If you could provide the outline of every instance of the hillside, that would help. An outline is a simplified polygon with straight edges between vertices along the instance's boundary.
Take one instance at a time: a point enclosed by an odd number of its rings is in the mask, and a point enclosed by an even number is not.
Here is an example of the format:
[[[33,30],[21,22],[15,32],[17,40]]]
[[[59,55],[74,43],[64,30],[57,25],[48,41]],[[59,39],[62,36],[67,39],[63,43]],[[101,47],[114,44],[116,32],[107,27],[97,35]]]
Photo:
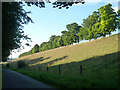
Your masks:
[[[29,76],[35,79],[39,80],[56,88],[76,88],[74,87],[81,88],[106,88],[114,88],[118,87],[119,76],[118,75],[119,69],[118,69],[120,62],[118,58],[120,57],[120,53],[119,46],[120,42],[119,41],[120,37],[120,33],[119,35],[114,35],[109,37],[103,38],[96,40],[79,44],[55,49],[42,52],[27,56],[19,58],[12,62],[11,61],[9,67],[13,69],[14,70]],[[22,69],[18,69],[17,66],[17,61],[19,61],[20,60],[24,60],[29,66]]]
[[[96,56],[99,56],[107,54],[113,53],[118,51],[118,35],[114,35],[110,37],[102,38],[100,39],[87,42],[78,44],[76,45],[72,45],[60,48],[58,48],[54,49],[41,52],[26,56],[16,59],[15,61],[21,60],[25,60],[29,63],[31,64],[29,65],[35,65],[45,63],[52,62],[51,65],[51,66],[61,64],[73,62],[83,61],[82,60]],[[120,37],[120,34],[119,35]]]

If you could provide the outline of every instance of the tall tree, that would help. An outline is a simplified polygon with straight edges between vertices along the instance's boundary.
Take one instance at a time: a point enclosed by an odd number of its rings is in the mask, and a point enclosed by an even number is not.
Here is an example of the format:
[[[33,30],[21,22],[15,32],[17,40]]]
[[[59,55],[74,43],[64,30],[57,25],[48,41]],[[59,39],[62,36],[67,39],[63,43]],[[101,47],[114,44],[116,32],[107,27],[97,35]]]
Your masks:
[[[99,12],[94,11],[92,15],[90,15],[89,20],[90,21],[88,30],[89,34],[88,37],[89,41],[91,39],[97,39],[98,35],[98,31],[100,24],[100,17]]]
[[[40,45],[36,44],[35,45],[33,48],[34,53],[40,52],[39,51],[39,46]]]
[[[55,46],[53,41],[55,40],[57,36],[55,35],[53,35],[49,38],[51,39],[47,42],[51,43],[51,47],[52,49],[56,47],[53,46]]]
[[[101,7],[98,9],[101,17],[100,25],[99,32],[101,32],[102,33],[104,37],[108,34],[110,35],[112,31],[115,31],[116,29],[117,24],[116,21],[116,13],[114,11],[114,9],[113,9],[111,4],[110,3],[106,5]]]
[[[80,40],[88,40],[88,34],[89,36],[88,27],[83,27],[79,29],[79,33],[76,35],[79,36]]]
[[[83,19],[83,23],[82,24],[83,28],[81,29],[84,29],[79,32],[82,32],[81,34],[79,33],[79,36],[84,36],[82,34],[83,32],[83,30],[85,30],[84,33],[85,34],[84,37],[85,39],[90,40],[94,38],[97,38],[98,30],[96,29],[96,25],[98,25],[99,21],[100,23],[100,17],[99,12],[94,11],[92,15],[90,15],[85,19]],[[96,34],[95,35],[95,33],[96,33]],[[97,23],[97,24],[96,24],[96,23]]]
[[[79,44],[79,37],[77,35],[79,31],[79,28],[82,26],[80,26],[76,23],[74,21],[74,23],[66,25],[66,29],[67,28],[69,33],[71,33],[71,37],[73,41],[73,43],[74,43],[78,42]]]
[[[30,38],[26,35],[24,35],[24,31],[22,30],[23,28],[23,24],[28,24],[28,23],[33,21],[31,19],[27,14],[31,12],[27,12],[23,9],[23,5],[20,4],[16,2],[3,2],[2,5],[2,61],[6,61],[8,56],[10,55],[10,51],[21,47],[21,43],[23,42],[20,41],[21,39],[22,38],[26,40],[30,40]]]

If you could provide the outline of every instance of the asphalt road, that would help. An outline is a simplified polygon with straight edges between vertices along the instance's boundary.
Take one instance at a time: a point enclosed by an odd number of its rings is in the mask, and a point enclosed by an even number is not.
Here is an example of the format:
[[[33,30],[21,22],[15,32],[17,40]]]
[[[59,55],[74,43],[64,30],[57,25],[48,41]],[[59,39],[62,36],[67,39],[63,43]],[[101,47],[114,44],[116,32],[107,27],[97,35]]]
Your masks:
[[[31,78],[27,76],[14,71],[7,69],[3,69],[4,77],[3,81],[4,79],[3,84],[3,89],[6,88],[51,88],[52,90],[55,88],[52,88],[52,87],[45,84],[36,80]]]

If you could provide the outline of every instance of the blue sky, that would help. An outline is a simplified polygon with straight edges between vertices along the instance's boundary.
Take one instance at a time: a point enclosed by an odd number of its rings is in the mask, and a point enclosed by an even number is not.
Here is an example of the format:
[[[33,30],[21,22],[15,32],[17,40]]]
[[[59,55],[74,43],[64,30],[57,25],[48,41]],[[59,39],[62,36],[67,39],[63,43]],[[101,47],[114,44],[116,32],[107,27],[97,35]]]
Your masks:
[[[82,24],[83,20],[84,19],[88,17],[88,15],[91,15],[93,11],[97,11],[100,7],[105,5],[109,3],[110,2],[113,6],[113,7],[116,11],[118,8],[118,1],[120,0],[106,0],[106,2],[103,2],[103,0],[95,0],[89,1],[91,0],[84,0],[87,2],[84,4],[74,5],[68,9],[63,8],[61,9],[56,8],[52,8],[52,4],[46,4],[46,8],[39,8],[35,6],[31,6],[31,7],[26,6],[23,8],[27,11],[31,11],[32,13],[28,15],[33,19],[34,23],[30,23],[26,25],[24,25],[24,29],[23,29],[26,35],[27,35],[31,38],[33,42],[29,43],[31,44],[31,47],[25,46],[25,50],[24,48],[21,52],[12,53],[12,58],[17,58],[21,53],[29,51],[32,47],[36,44],[40,45],[42,42],[47,42],[49,39],[51,35],[61,35],[61,31],[66,30],[66,25],[74,22],[78,23],[80,25]],[[23,46],[26,42],[26,41],[21,41],[23,42]]]

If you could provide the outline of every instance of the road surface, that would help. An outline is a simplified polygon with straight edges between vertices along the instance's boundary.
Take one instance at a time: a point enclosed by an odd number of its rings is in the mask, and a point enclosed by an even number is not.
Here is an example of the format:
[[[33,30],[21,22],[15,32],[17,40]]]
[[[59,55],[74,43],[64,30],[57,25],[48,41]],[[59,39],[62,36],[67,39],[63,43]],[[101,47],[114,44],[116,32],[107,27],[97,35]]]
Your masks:
[[[45,84],[36,80],[31,78],[27,76],[14,71],[7,69],[3,69],[4,77],[3,81],[4,79],[3,84],[3,89],[6,88],[50,88],[54,90],[57,90],[53,88],[52,87]]]

